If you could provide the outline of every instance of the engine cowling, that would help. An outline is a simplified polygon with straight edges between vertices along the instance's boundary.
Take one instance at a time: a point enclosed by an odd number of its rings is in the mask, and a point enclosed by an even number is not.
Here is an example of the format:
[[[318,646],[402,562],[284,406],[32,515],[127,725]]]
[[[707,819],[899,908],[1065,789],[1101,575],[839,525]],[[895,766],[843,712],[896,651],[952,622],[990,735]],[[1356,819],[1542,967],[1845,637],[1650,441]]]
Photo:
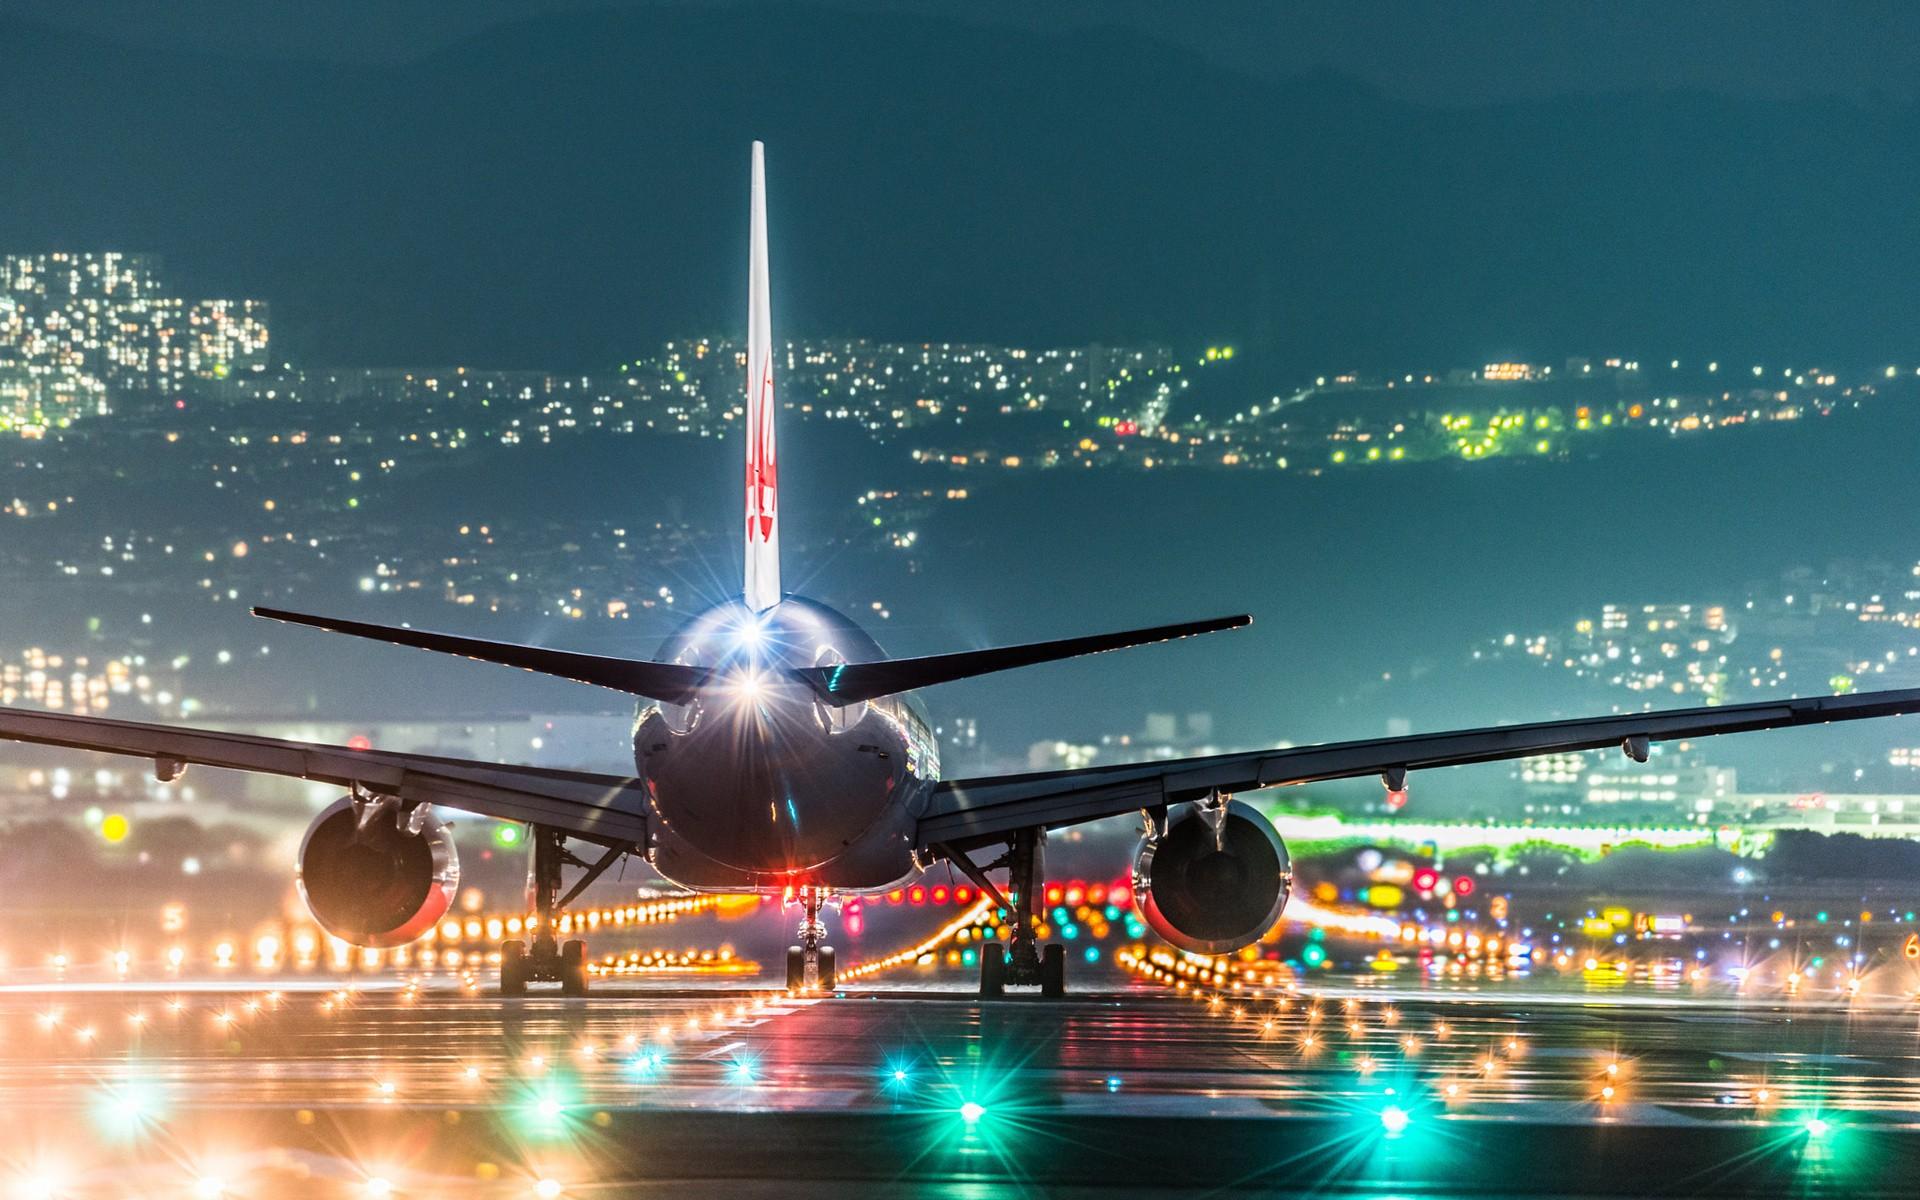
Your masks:
[[[1201,954],[1225,954],[1252,944],[1269,931],[1279,919],[1290,896],[1292,878],[1288,850],[1272,823],[1247,804],[1230,800],[1223,821],[1222,838],[1217,846],[1214,829],[1196,806],[1172,820],[1159,839],[1142,839],[1134,864],[1133,889],[1138,912],[1160,937],[1178,948]]]
[[[297,884],[311,915],[327,933],[358,946],[385,948],[415,941],[447,913],[458,887],[460,865],[450,829],[425,805],[410,812],[403,828],[392,802],[370,801],[377,807],[362,827],[351,797],[342,797],[320,813],[302,839],[297,866]]]

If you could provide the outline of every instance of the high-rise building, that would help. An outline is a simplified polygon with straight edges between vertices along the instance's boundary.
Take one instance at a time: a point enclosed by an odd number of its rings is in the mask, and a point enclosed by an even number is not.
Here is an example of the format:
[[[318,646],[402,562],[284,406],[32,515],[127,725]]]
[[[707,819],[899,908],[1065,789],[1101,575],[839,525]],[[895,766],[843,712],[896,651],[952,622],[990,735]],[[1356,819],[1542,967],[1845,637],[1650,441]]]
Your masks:
[[[269,338],[266,305],[261,301],[221,299],[190,301],[168,292],[157,256],[119,253],[51,253],[0,256],[0,430],[31,434],[67,424],[76,416],[109,412],[116,394],[131,391],[176,391],[196,380],[223,379],[236,372],[264,369]]]

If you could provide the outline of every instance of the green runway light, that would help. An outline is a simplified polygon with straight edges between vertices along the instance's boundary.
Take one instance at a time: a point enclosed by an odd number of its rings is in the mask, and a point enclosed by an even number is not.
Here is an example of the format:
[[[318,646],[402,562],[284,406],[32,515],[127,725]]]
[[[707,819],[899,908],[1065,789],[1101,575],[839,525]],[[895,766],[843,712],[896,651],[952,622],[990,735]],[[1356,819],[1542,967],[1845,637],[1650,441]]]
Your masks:
[[[510,824],[500,824],[495,827],[493,834],[493,839],[496,844],[503,847],[511,847],[521,843],[522,831],[518,825]]]

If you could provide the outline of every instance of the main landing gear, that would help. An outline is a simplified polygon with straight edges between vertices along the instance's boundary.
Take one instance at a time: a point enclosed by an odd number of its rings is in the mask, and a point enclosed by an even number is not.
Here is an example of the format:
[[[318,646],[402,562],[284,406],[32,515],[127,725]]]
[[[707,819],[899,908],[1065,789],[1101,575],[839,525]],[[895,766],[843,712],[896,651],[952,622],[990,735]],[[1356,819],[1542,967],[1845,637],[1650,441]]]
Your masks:
[[[804,914],[798,933],[801,943],[788,947],[786,963],[786,985],[789,991],[833,991],[836,985],[835,950],[823,944],[826,933],[825,924],[819,920],[819,913],[825,897],[821,889],[811,886],[801,888],[800,899]]]
[[[532,828],[528,889],[535,911],[535,935],[531,945],[519,939],[505,941],[501,948],[500,994],[505,997],[525,996],[530,983],[558,983],[564,996],[586,996],[588,989],[588,974],[584,942],[576,938],[560,943],[554,934],[562,911],[621,857],[636,848],[631,842],[607,846],[603,855],[591,863],[574,855],[566,846],[567,834],[538,824]],[[562,871],[566,866],[584,868],[583,874],[562,894]]]
[[[1008,986],[1038,986],[1045,998],[1059,998],[1065,994],[1065,948],[1059,943],[1037,946],[1034,933],[1039,919],[1035,905],[1044,892],[1044,863],[1045,829],[1018,830],[1007,844],[1006,854],[982,868],[967,855],[944,846],[934,847],[1009,913],[1010,940],[1004,945],[996,941],[982,946],[980,995],[987,998],[1003,996]],[[1008,894],[1002,895],[985,873],[1001,866],[1008,869]]]

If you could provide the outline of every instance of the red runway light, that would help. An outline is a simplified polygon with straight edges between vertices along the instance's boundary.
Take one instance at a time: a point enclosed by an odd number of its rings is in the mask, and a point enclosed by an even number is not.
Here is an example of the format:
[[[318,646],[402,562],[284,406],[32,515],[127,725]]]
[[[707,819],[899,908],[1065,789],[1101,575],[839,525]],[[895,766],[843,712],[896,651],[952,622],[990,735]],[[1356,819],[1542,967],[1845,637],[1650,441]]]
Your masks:
[[[949,898],[949,894],[948,889],[944,886],[937,886],[932,890],[931,897],[932,904],[943,905],[947,903]]]
[[[911,888],[908,894],[909,903],[913,905],[923,905],[926,900],[926,890],[922,887],[916,886]]]

